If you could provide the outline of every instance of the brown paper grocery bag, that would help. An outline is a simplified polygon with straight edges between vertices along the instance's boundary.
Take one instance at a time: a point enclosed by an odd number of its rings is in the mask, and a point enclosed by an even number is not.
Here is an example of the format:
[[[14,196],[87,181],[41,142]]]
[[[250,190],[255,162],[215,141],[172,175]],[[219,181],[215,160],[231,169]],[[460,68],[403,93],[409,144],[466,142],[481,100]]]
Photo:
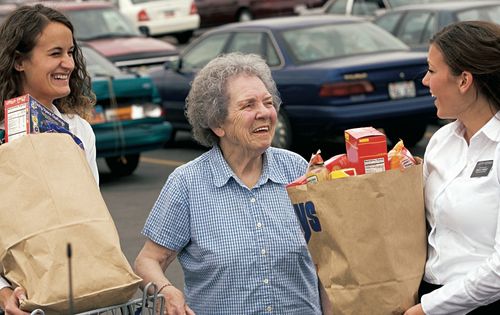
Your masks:
[[[386,315],[391,314],[400,314],[416,303],[417,291],[423,274],[426,257],[426,234],[423,195],[422,164],[403,170],[393,170],[380,173],[343,178],[288,188],[288,192],[302,226],[313,259],[318,269],[318,274],[333,306],[334,314],[351,314],[355,315],[374,314]]]
[[[123,303],[129,300],[137,290],[140,279],[133,272],[121,250],[117,231],[89,168],[83,152],[68,135],[51,133],[28,135],[0,146],[0,262],[3,266],[3,274],[15,285],[26,288],[28,300],[20,306],[28,312],[40,307],[47,314],[59,314],[68,313],[69,274],[67,252],[67,243],[71,244],[72,252],[71,260],[73,280],[74,312],[80,312]]]

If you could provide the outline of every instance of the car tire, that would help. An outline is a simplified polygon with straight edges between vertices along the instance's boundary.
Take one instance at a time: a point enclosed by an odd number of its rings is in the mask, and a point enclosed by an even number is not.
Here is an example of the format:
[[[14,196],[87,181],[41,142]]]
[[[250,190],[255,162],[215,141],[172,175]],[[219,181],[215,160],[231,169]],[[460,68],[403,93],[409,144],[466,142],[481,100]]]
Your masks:
[[[175,145],[176,140],[175,140],[177,132],[178,131],[174,129],[171,131],[171,135],[169,139],[164,143],[163,147],[166,148],[170,148]]]
[[[241,9],[238,14],[237,19],[238,22],[245,22],[253,20],[253,16],[249,10],[247,9]]]
[[[184,44],[188,43],[190,39],[191,39],[193,35],[193,31],[186,31],[184,32],[175,34],[176,39],[179,44]]]
[[[424,120],[416,121],[405,120],[385,128],[384,129],[387,137],[391,142],[393,146],[401,139],[406,147],[410,148],[415,146],[425,135],[428,123]]]
[[[140,154],[131,154],[129,155],[117,156],[113,157],[109,157],[105,158],[106,163],[110,170],[113,175],[120,176],[126,176],[130,175],[135,171],[138,166],[139,162]]]
[[[290,149],[292,145],[292,130],[291,125],[287,116],[284,110],[280,110],[278,114],[278,120],[277,118],[276,128],[272,143],[272,146],[285,149]]]

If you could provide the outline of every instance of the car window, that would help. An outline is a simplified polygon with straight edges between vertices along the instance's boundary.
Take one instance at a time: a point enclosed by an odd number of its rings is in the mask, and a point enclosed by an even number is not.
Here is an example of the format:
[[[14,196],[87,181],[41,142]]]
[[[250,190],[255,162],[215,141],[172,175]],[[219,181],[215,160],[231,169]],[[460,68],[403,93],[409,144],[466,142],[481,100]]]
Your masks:
[[[113,64],[107,59],[98,53],[94,50],[85,46],[81,47],[86,63],[86,68],[89,73],[93,76],[115,76],[121,74],[121,71]]]
[[[259,32],[248,32],[246,33],[236,33],[230,43],[228,47],[227,52],[234,52],[251,53],[261,55],[263,51],[262,46],[262,37],[263,33]]]
[[[252,53],[260,55],[264,58],[269,66],[276,66],[280,64],[280,61],[277,53],[267,33],[259,32],[245,32],[243,33],[236,33],[232,39],[226,51],[227,52],[234,52],[236,51],[244,53]]]
[[[407,44],[411,46],[417,45],[422,43],[423,34],[428,22],[431,17],[432,13],[427,11],[428,12],[409,12],[404,16],[403,20],[400,25],[397,37]]]
[[[436,14],[431,14],[431,15],[424,29],[421,40],[421,44],[427,44],[431,41],[430,40],[434,34],[437,30],[437,21]]]
[[[183,56],[182,60],[182,64],[183,70],[192,71],[193,69],[197,69],[201,68],[205,65],[211,60],[223,52],[223,49],[231,34],[229,33],[218,34],[212,35],[201,40],[194,46],[190,48],[188,52]]]
[[[500,23],[500,5],[498,6],[494,6],[474,9],[463,11],[457,13],[457,20],[461,21],[472,20],[478,20],[491,21],[496,23]]]
[[[297,62],[303,63],[334,58],[344,56],[348,56],[366,53],[395,50],[408,50],[408,47],[396,38],[378,27],[368,22],[362,23],[331,24],[313,27],[307,27],[284,31],[282,34],[292,55]]]
[[[393,34],[395,34],[396,31],[395,27],[401,17],[402,13],[400,12],[396,12],[398,13],[389,13],[385,14],[374,21],[375,24],[389,32]]]
[[[269,37],[270,36],[266,36],[266,60],[268,65],[272,67],[273,66],[279,66],[281,63],[280,59],[274,45]]]
[[[381,9],[385,8],[384,4],[382,0],[359,0],[353,2],[352,13],[354,15],[374,15],[375,11]]]
[[[334,14],[346,14],[347,0],[335,0],[330,6],[326,8],[325,13]]]
[[[121,16],[119,12],[115,10],[102,10],[101,15],[102,13],[104,23],[106,23],[107,29],[111,31],[113,33],[127,33],[133,29],[134,29],[131,25],[130,21],[126,20],[123,16]]]
[[[127,19],[123,16],[115,9],[90,9],[88,10],[76,10],[66,11],[65,13],[69,18],[74,26],[75,32],[75,37],[80,40],[89,40],[97,38],[108,37],[112,35],[135,36],[139,36],[138,32]]]

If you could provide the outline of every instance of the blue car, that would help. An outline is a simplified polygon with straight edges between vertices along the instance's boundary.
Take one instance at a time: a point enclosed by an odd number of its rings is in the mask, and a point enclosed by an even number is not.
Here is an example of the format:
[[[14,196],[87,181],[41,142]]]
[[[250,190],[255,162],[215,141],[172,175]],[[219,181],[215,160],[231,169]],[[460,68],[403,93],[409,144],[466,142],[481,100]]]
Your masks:
[[[276,134],[273,142],[274,146],[286,148],[316,139],[321,140],[342,135],[343,130],[353,127],[370,126],[384,129],[389,139],[395,141],[402,138],[407,146],[413,146],[423,137],[430,119],[434,118],[436,111],[429,90],[420,83],[427,69],[426,53],[411,52],[409,47],[389,33],[362,18],[330,15],[274,18],[226,25],[207,32],[183,50],[178,59],[165,64],[163,68],[152,70],[150,74],[159,91],[167,119],[173,124],[174,130],[190,130],[184,114],[185,100],[195,73],[217,55],[235,51],[260,54],[271,68],[283,102],[278,118]]]
[[[87,70],[92,78],[92,89],[96,96],[97,102],[91,124],[96,137],[96,154],[98,158],[105,158],[106,163],[112,173],[116,175],[123,176],[132,174],[139,164],[140,154],[145,151],[161,148],[171,137],[172,127],[164,118],[161,107],[158,93],[150,77],[131,73],[125,73],[120,70],[108,60],[90,47],[83,45],[82,50],[87,63]]]

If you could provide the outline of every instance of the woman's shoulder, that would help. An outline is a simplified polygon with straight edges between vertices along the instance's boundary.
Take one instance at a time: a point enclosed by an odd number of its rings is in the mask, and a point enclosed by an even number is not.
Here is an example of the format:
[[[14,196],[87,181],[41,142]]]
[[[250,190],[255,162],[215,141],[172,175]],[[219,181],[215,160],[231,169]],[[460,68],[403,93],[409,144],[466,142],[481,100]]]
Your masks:
[[[266,152],[273,158],[277,160],[277,161],[288,162],[303,164],[307,165],[307,162],[302,156],[295,152],[284,149],[272,147],[270,147]]]
[[[449,136],[457,132],[459,132],[460,124],[458,121],[454,121],[448,123],[441,127],[436,131],[434,133],[431,137],[428,145],[432,146],[437,143],[441,142],[445,139],[449,139]]]
[[[269,163],[274,169],[281,170],[290,178],[294,179],[306,173],[308,163],[302,156],[294,152],[288,150],[277,148],[271,147],[265,152],[268,156]]]
[[[89,122],[77,114],[62,114],[63,119],[70,125],[70,129],[74,128],[77,129],[82,129],[88,131],[92,131],[92,128]]]
[[[189,177],[198,174],[198,176],[203,173],[209,172],[209,165],[211,157],[210,158],[211,153],[209,149],[209,151],[203,153],[199,156],[185,163],[180,165],[176,168],[174,170],[171,174],[175,177]]]

